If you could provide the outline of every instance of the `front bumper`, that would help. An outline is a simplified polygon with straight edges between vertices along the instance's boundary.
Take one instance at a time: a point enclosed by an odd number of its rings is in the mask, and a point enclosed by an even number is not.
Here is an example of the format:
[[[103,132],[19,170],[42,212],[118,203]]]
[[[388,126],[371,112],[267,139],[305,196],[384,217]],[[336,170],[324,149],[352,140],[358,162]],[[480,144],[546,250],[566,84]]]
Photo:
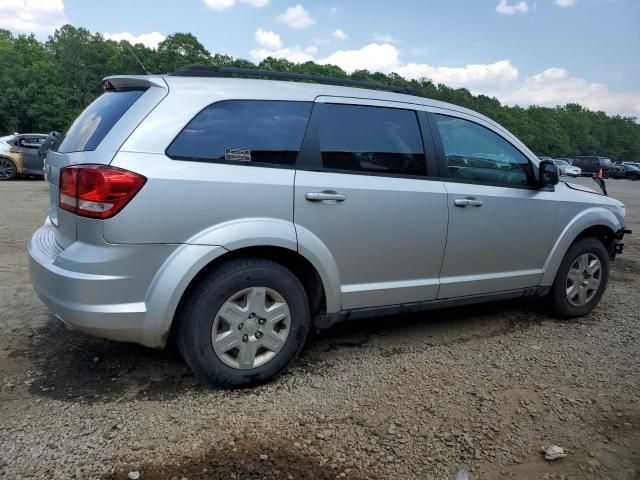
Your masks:
[[[63,250],[55,240],[56,228],[48,222],[33,234],[27,246],[31,279],[36,294],[48,306],[58,319],[71,328],[99,337],[120,341],[133,342],[152,347],[162,347],[166,339],[166,333],[148,319],[146,296],[157,272],[176,247],[171,245],[115,245],[107,244],[93,245],[77,241]]]

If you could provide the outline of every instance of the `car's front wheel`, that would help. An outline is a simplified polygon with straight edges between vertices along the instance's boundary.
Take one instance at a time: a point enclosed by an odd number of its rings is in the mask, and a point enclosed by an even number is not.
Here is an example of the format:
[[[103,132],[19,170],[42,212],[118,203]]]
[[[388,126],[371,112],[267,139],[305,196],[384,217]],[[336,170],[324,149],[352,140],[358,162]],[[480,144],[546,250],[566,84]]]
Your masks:
[[[569,248],[559,268],[553,285],[549,295],[554,312],[561,318],[572,318],[586,315],[597,305],[605,291],[608,282],[610,265],[609,255],[603,243],[597,239],[590,236],[577,241]]]
[[[17,175],[17,170],[16,166],[12,160],[6,158],[0,157],[0,181],[6,181],[15,179]]]
[[[179,348],[185,360],[192,370],[211,385],[225,387],[256,385],[267,381],[282,373],[301,351],[309,330],[310,318],[308,303],[304,288],[296,276],[278,263],[259,258],[246,258],[226,263],[209,272],[188,295],[183,304],[177,320],[176,334]]]

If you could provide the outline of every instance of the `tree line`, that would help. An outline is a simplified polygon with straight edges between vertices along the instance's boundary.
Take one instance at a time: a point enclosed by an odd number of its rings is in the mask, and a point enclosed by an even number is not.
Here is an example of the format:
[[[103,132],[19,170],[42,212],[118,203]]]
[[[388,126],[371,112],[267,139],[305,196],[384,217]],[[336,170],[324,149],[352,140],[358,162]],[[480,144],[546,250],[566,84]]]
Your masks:
[[[65,129],[82,110],[101,93],[100,80],[111,74],[140,74],[144,72],[136,56],[149,72],[166,73],[188,64],[206,64],[294,72],[376,82],[407,87],[416,90],[426,97],[455,104],[475,110],[497,121],[517,136],[537,154],[555,157],[572,157],[578,155],[601,155],[616,159],[640,161],[640,125],[635,117],[611,116],[601,112],[595,112],[574,103],[552,108],[536,106],[523,107],[502,105],[497,99],[482,95],[472,95],[469,90],[434,83],[428,79],[408,80],[394,73],[386,74],[357,70],[350,75],[337,66],[321,65],[311,62],[296,64],[283,59],[267,58],[258,64],[219,53],[212,54],[190,33],[177,33],[168,37],[155,50],[140,44],[132,45],[125,41],[116,42],[82,28],[65,25],[42,43],[32,35],[14,35],[0,28],[0,135],[13,133],[46,132]]]

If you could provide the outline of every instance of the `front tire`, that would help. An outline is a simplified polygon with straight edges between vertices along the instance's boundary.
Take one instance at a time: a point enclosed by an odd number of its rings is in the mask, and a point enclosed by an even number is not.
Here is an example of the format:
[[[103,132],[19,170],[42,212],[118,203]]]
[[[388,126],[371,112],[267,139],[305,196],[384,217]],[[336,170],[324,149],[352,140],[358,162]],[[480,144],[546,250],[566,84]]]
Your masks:
[[[549,295],[554,313],[559,317],[567,319],[586,315],[592,311],[602,298],[608,282],[610,266],[609,254],[601,241],[592,237],[588,237],[576,241],[568,250],[558,270],[556,277]]]
[[[176,334],[179,349],[189,367],[210,385],[220,387],[240,387],[257,385],[273,379],[284,371],[299,354],[303,347],[309,330],[310,320],[309,306],[304,288],[296,276],[281,265],[266,259],[254,258],[244,258],[220,265],[207,274],[195,287],[184,301],[177,319]]]

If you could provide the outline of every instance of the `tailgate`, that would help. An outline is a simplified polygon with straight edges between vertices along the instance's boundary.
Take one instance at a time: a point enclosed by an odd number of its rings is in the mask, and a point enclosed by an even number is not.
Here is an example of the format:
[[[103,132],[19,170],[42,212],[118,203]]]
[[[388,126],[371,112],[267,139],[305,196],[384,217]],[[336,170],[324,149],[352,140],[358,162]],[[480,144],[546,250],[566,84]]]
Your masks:
[[[50,206],[49,215],[52,223],[56,228],[56,240],[61,247],[65,248],[78,239],[78,216],[58,207],[60,169],[71,165],[86,164],[109,164],[120,147],[131,133],[151,111],[166,95],[168,91],[165,81],[160,77],[122,76],[124,77],[109,77],[109,83],[102,82],[108,89],[84,110],[65,133],[46,155],[47,178],[49,183]]]

